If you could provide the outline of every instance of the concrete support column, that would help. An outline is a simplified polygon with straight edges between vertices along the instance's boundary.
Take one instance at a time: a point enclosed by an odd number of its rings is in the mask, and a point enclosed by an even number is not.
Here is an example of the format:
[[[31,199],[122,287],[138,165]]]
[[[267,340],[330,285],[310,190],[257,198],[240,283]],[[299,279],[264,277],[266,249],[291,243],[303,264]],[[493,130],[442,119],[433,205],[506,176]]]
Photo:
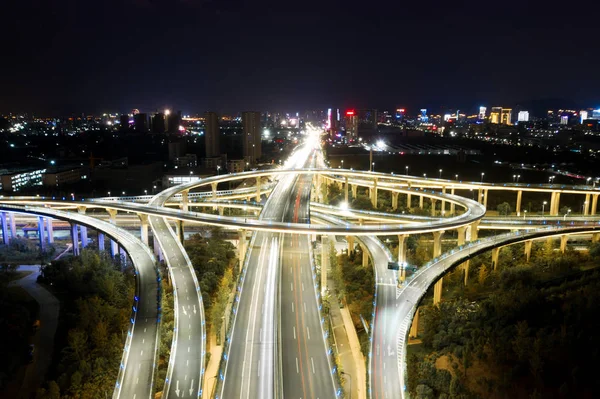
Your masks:
[[[515,208],[517,216],[520,216],[522,199],[522,190],[518,190],[517,193],[516,207]]]
[[[401,267],[406,261],[406,240],[409,236],[405,234],[401,234],[399,235],[398,236],[398,249],[397,260]]]
[[[478,239],[478,227],[480,222],[476,220],[476,222],[471,223],[467,228],[466,240],[467,242],[474,241]]]
[[[465,244],[465,241],[467,228],[468,227],[465,226],[457,228],[458,238],[458,240],[457,245],[460,246]]]
[[[361,245],[362,253],[362,265],[363,267],[367,267],[368,265],[368,252],[366,247]]]
[[[595,242],[599,242],[600,240],[600,233],[593,233],[592,236],[592,240],[593,244]]]
[[[568,235],[565,234],[560,236],[560,250],[562,254],[564,254],[566,250],[568,239]]]
[[[0,214],[3,243],[4,245],[8,245],[9,241],[8,234],[8,227],[6,217],[6,212],[1,212]]]
[[[112,239],[110,239],[110,253],[113,258],[118,254],[118,246],[117,242]]]
[[[184,243],[184,224],[182,220],[177,220],[176,223],[176,233],[177,237],[182,244]]]
[[[114,225],[116,225],[116,219],[118,211],[113,209],[108,209],[106,210],[109,215],[109,222]]]
[[[435,216],[436,212],[436,204],[437,200],[435,198],[431,198],[431,216]]]
[[[462,266],[464,273],[464,285],[466,286],[468,281],[470,264],[470,260],[465,260],[467,261],[463,262]]]
[[[47,217],[46,220],[47,230],[46,228],[47,236],[47,241],[50,245],[51,244],[54,242],[53,227],[53,219]]]
[[[122,246],[119,246],[119,254],[121,258],[122,266],[123,267],[127,265],[127,254],[125,250]]]
[[[149,226],[148,219],[148,215],[144,214],[137,214],[140,219],[140,224],[141,222],[140,229],[141,241],[146,245],[150,244],[149,243],[148,226]]]
[[[79,244],[79,238],[78,225],[72,222],[71,227],[71,234],[73,255],[77,257],[80,253]]]
[[[559,212],[560,206],[559,207],[560,197],[560,193],[558,192],[552,192],[550,208],[550,215],[553,216],[557,216]]]
[[[374,179],[372,191],[371,189],[371,202],[374,208],[377,208],[377,202],[378,192],[377,183],[377,179]]]
[[[15,216],[13,212],[9,212],[11,213],[8,213],[8,217],[10,230],[10,236],[11,238],[15,238],[17,237],[17,233],[16,226]]]
[[[411,338],[416,338],[418,335],[419,312],[419,308],[417,308],[411,326],[409,334],[410,339]]]
[[[350,255],[350,253],[354,252],[354,237],[352,236],[346,236],[346,238],[348,246],[348,255]]]
[[[555,210],[555,214],[558,215],[560,210],[560,198],[561,194],[562,193],[558,192],[556,194]]]
[[[491,258],[492,262],[493,270],[497,270],[499,259],[500,247],[496,247],[498,248],[493,248],[491,251]]]
[[[453,202],[451,202],[450,209],[450,213],[453,214],[455,213],[455,203]],[[451,195],[455,195],[455,188],[452,188],[451,191]]]
[[[440,211],[442,216],[446,215],[445,214],[446,201],[444,200],[441,201],[441,206]],[[446,194],[446,188],[444,185],[442,188],[442,193],[445,194]]]
[[[212,193],[211,197],[213,201],[217,199],[217,189],[218,183],[216,182],[212,183],[211,184],[211,193]],[[259,193],[260,191],[260,185],[261,184],[257,183],[257,189]]]
[[[412,208],[412,195],[413,194],[409,193],[407,195],[407,201],[406,205],[409,210]]]
[[[442,251],[442,237],[444,233],[444,231],[434,231],[433,234],[433,258],[439,257],[441,255]]]
[[[87,247],[88,243],[87,227],[82,225],[78,228],[80,229],[81,240],[82,248],[83,248]]]
[[[104,233],[98,232],[97,237],[98,247],[99,251],[104,251],[105,249],[105,237]]]
[[[487,207],[488,191],[488,189],[484,189],[483,192],[483,204],[486,209]]]
[[[478,194],[477,196],[478,200],[477,202],[481,204],[482,202],[483,193],[482,192],[482,188],[479,188],[478,190]]]
[[[598,198],[599,194],[594,194],[592,197],[591,213],[592,217],[594,215],[596,215]]]
[[[398,199],[399,193],[397,192],[391,192],[392,202],[392,209],[395,210],[398,208]]]
[[[525,241],[524,246],[524,252],[526,259],[527,262],[529,262],[531,255],[532,245],[533,241],[531,240],[527,240],[529,241]]]
[[[189,190],[186,190],[182,192],[182,197],[181,208],[184,212],[188,212],[189,208],[189,197],[188,199]]]
[[[240,271],[242,270],[244,262],[246,251],[246,230],[239,230],[238,235],[238,255]]]
[[[326,235],[322,235],[321,238],[321,296],[325,295],[327,287],[327,273],[330,266],[329,247],[329,240]]]
[[[218,206],[220,207],[216,207],[218,208],[218,212],[220,216],[223,216],[224,214],[224,207],[222,206]]]
[[[443,278],[441,278],[435,283],[434,288],[434,293],[433,304],[436,305],[440,303],[441,302],[442,294],[443,282]]]
[[[256,179],[256,193],[255,198],[256,202],[260,202],[261,198],[261,179],[262,178],[258,177]]]
[[[589,193],[587,193],[585,197],[584,208],[584,214],[585,216],[589,215],[590,205],[590,200],[591,194]]]
[[[419,198],[419,207],[422,211],[423,207],[423,201],[424,199],[423,195],[420,195]]]
[[[349,180],[348,176],[345,176],[344,189],[344,194],[345,202],[348,203],[349,201],[349,185],[348,180]]]
[[[357,196],[357,193],[358,185],[354,184],[355,185],[351,185],[351,189],[353,198],[354,200]]]
[[[44,223],[44,217],[42,216],[38,216],[38,234],[40,249],[44,250],[46,246],[46,243],[44,238],[45,234]]]

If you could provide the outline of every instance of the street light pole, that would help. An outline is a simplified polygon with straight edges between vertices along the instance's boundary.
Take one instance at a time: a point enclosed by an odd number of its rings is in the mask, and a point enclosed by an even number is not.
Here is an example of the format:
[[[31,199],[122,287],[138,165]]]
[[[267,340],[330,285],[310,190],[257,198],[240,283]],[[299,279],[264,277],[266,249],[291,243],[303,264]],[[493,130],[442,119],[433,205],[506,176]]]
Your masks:
[[[483,182],[483,178],[485,174],[483,171],[481,174],[481,184]]]
[[[547,201],[543,201],[542,208],[542,218],[544,215],[544,210],[545,206],[547,203]]]

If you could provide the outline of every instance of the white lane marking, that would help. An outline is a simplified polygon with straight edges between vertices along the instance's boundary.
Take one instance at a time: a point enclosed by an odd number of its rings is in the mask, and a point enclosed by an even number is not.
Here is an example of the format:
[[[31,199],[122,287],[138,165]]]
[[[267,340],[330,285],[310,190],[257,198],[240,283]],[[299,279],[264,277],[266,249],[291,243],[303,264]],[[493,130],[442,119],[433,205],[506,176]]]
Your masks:
[[[259,378],[260,376],[260,368],[261,362],[259,358],[258,363],[258,368],[257,372]]]
[[[141,355],[143,355],[143,350],[141,350]]]
[[[292,304],[292,312],[294,312],[294,303],[292,302],[291,306]]]
[[[293,334],[295,340],[296,338],[296,330],[294,325],[293,330]]]
[[[297,373],[299,373],[298,360],[297,356],[296,358],[296,363]]]
[[[292,292],[293,290],[293,285],[294,284],[290,283],[291,289]]]
[[[307,307],[306,309],[306,304],[304,301],[304,311],[306,314],[307,309],[306,311]]]
[[[310,341],[310,333],[308,325],[307,327],[307,332],[308,338]]]
[[[302,291],[304,291],[304,285],[302,282]]]
[[[315,374],[315,370],[314,361],[313,357],[311,357],[311,361],[313,374]]]

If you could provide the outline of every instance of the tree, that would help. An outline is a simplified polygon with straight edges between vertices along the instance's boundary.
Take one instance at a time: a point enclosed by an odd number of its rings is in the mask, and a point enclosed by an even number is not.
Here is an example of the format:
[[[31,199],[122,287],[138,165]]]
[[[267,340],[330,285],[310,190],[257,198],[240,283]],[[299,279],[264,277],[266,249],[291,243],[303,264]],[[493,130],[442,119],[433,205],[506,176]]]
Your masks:
[[[497,207],[498,214],[501,215],[505,216],[510,215],[511,211],[511,207],[509,203],[507,202],[502,202],[504,203],[500,203]]]

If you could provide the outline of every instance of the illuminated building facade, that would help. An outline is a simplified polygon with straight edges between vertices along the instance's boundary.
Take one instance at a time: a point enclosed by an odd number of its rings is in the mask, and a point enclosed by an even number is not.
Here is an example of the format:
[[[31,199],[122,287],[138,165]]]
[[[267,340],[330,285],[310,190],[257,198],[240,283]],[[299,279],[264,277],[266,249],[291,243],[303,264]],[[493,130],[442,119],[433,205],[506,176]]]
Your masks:
[[[345,114],[346,139],[348,143],[352,142],[356,142],[358,139],[358,117],[357,113],[353,110],[347,110]]]
[[[249,162],[253,164],[262,156],[261,145],[261,112],[247,111],[242,113],[243,137],[243,150],[244,158]]]

